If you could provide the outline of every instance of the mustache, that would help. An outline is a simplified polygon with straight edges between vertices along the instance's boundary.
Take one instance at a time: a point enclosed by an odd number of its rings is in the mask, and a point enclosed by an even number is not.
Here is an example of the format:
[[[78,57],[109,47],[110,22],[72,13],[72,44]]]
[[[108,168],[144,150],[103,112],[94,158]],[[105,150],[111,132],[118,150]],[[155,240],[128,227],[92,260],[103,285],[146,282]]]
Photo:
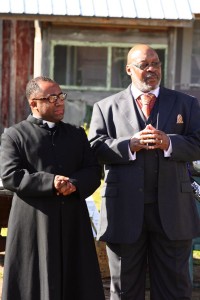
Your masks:
[[[151,78],[155,78],[159,79],[159,77],[155,72],[151,72],[150,74],[150,72],[146,74],[145,78],[147,79]]]

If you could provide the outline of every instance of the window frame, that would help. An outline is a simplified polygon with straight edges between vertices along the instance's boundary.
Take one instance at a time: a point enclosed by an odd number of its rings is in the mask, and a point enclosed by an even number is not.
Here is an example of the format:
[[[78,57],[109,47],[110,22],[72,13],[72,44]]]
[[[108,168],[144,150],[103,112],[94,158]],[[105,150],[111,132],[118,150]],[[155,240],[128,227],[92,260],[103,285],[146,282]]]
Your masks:
[[[112,48],[127,48],[127,53],[129,48],[133,47],[133,43],[123,43],[101,42],[94,42],[84,41],[86,42],[67,40],[51,40],[50,51],[50,77],[54,79],[54,47],[58,45],[65,46],[73,46],[96,47],[103,47],[108,49],[107,54],[107,62],[106,71],[107,69],[106,86],[104,87],[87,86],[73,85],[60,85],[62,89],[70,90],[89,91],[111,91],[115,92],[119,91],[123,89],[122,87],[113,87],[111,86],[112,80],[111,74],[112,70]],[[167,45],[157,44],[151,44],[150,46],[156,50],[157,49],[163,50],[165,51],[164,56],[165,57],[163,73],[164,76],[163,81],[165,84],[166,80],[167,60],[167,56],[168,50]],[[125,67],[124,65],[124,72],[126,72]]]

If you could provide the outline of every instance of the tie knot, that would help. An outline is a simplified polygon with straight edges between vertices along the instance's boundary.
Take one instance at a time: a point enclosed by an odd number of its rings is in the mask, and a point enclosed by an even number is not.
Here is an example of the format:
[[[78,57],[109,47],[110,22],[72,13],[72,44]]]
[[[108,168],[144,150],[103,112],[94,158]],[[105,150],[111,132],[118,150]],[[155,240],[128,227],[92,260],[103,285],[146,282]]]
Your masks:
[[[157,97],[153,94],[149,93],[145,94],[142,94],[140,97],[141,101],[143,105],[147,105],[150,104],[151,101],[155,102],[156,98]]]
[[[151,93],[146,93],[148,94],[143,94],[139,97],[138,98],[138,104],[139,106],[142,110],[146,118],[147,120],[149,116],[152,109],[154,105],[156,100],[156,96],[155,95]]]

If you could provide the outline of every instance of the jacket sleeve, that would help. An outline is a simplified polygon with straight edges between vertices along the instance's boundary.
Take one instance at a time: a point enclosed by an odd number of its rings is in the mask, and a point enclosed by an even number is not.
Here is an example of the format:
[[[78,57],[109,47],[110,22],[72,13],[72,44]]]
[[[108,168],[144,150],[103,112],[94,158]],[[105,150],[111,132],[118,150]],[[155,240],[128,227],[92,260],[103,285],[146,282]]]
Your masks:
[[[53,185],[54,175],[47,172],[39,171],[41,172],[29,172],[24,163],[25,157],[19,143],[9,135],[9,131],[8,133],[3,133],[1,137],[1,148],[0,155],[1,175],[2,181],[4,188],[16,193],[21,196],[28,196],[32,197],[43,196],[54,196],[54,192]]]
[[[84,199],[91,195],[99,186],[101,181],[101,167],[98,163],[98,162],[90,145],[87,137],[85,131],[81,128],[79,129],[80,137],[80,147],[82,147],[82,151],[83,155],[82,164],[81,168],[77,169],[70,177],[70,180],[77,188],[81,199]]]
[[[114,130],[115,126],[109,123],[112,122],[112,118],[109,114],[109,108],[104,115],[100,106],[96,102],[93,108],[93,112],[90,125],[89,138],[91,145],[94,150],[95,154],[98,158],[99,162],[102,164],[124,164],[129,163],[130,157],[129,159],[129,154],[128,149],[131,136],[114,137],[115,133],[110,130]]]

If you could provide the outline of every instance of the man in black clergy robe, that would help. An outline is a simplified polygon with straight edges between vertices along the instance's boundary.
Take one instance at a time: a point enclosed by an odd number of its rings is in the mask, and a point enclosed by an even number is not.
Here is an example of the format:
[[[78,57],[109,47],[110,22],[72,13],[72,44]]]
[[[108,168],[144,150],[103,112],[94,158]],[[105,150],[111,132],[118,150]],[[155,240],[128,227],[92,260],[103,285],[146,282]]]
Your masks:
[[[11,127],[2,135],[1,144],[1,176],[4,187],[14,193],[9,220],[4,269],[2,300],[105,300],[88,211],[85,199],[95,191],[100,183],[101,171],[93,155],[85,133],[83,129],[62,122],[66,94],[62,92],[58,84],[49,78],[43,77],[38,77],[27,82],[26,95],[32,112],[27,119]]]

